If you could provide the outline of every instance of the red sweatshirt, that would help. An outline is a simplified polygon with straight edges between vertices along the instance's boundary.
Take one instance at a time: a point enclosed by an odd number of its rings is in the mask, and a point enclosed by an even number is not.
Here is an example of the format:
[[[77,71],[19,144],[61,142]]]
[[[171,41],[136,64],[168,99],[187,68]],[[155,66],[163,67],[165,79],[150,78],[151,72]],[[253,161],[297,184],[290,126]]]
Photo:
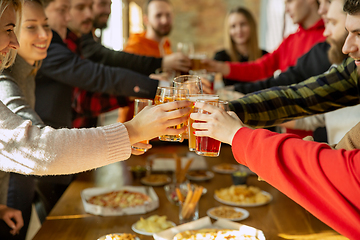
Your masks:
[[[302,140],[295,135],[289,134],[278,134],[263,129],[253,130],[243,127],[236,133],[232,142],[232,149],[235,159],[241,164],[248,166],[252,171],[256,172],[259,176],[302,206],[315,216],[338,232],[351,239],[359,239],[360,235],[360,150],[355,150],[349,151],[343,150],[332,150],[328,145],[320,143]]]
[[[307,52],[316,44],[325,40],[323,33],[325,29],[323,20],[319,20],[316,24],[309,28],[304,30],[300,25],[296,33],[292,34],[285,38],[278,48],[273,52],[265,55],[255,61],[243,63],[227,62],[230,67],[230,74],[224,77],[228,79],[247,81],[257,81],[266,78],[272,77],[275,71],[279,69],[284,72],[287,68],[296,64],[298,58]]]

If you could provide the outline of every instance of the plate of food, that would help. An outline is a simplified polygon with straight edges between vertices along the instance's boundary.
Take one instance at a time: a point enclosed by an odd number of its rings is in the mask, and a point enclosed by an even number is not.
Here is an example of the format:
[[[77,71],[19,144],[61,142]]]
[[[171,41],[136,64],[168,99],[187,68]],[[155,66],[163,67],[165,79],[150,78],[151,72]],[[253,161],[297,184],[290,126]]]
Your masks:
[[[177,225],[174,222],[168,221],[166,216],[163,216],[153,215],[145,219],[141,217],[139,221],[138,221],[132,225],[132,230],[137,233],[140,234],[144,235],[151,236],[155,233],[160,232],[173,227]]]
[[[220,173],[226,174],[230,174],[234,172],[239,170],[239,165],[226,163],[221,163],[223,164],[220,164],[213,166],[212,170],[215,172]]]
[[[164,174],[153,174],[146,176],[140,179],[141,183],[145,185],[156,186],[161,186],[166,184],[170,182],[171,182],[171,178],[168,176]]]
[[[233,206],[246,207],[252,207],[261,206],[269,203],[273,199],[270,193],[263,191],[259,188],[254,186],[238,185],[233,185],[229,187],[215,190],[214,198],[218,201],[224,204]]]
[[[113,234],[108,234],[101,237],[96,240],[141,240],[136,235],[129,233],[111,233]]]
[[[248,218],[249,214],[249,212],[244,209],[240,208],[225,206],[218,206],[220,207],[215,207],[208,210],[207,213],[208,216],[216,220],[220,218],[223,218],[232,221],[239,221]]]
[[[202,170],[196,170],[192,171],[189,171],[186,176],[187,178],[188,179],[192,181],[203,181],[211,179],[214,177],[214,173],[210,171]]]
[[[173,240],[179,240],[200,239],[235,239],[254,240],[258,240],[259,238],[250,235],[245,233],[243,233],[239,230],[226,229],[210,228],[205,228],[201,229],[193,230],[188,230],[178,233],[174,236]]]
[[[143,193],[126,190],[120,190],[116,191],[113,191],[93,196],[87,200],[88,203],[104,207],[119,208],[127,208],[141,206],[147,203],[147,202],[151,202],[152,200],[149,196]]]

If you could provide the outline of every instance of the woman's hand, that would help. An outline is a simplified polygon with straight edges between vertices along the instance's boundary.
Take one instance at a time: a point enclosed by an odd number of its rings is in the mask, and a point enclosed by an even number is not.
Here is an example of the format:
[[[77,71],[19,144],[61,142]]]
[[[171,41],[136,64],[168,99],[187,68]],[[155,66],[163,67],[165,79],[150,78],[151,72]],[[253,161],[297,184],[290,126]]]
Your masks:
[[[20,230],[23,226],[24,225],[21,211],[8,207],[5,205],[0,205],[0,219],[1,219],[13,230],[10,230],[10,232],[13,236],[14,235],[18,234]]]
[[[204,65],[207,71],[210,72],[218,72],[222,73],[223,76],[227,76],[230,72],[230,68],[228,64],[225,62],[218,61],[209,59],[204,59],[200,61],[204,64]]]
[[[227,143],[231,145],[234,136],[237,131],[244,126],[241,121],[234,112],[227,112],[222,109],[215,106],[208,104],[196,102],[195,107],[200,108],[210,113],[210,114],[195,113],[191,113],[190,117],[194,120],[201,121],[203,122],[199,123],[193,123],[192,125],[195,130],[196,128],[195,135],[198,136],[207,136],[218,140],[222,142]]]
[[[186,125],[180,129],[169,128],[187,121],[191,103],[190,101],[177,101],[175,102],[171,102],[154,106],[147,106],[132,119],[124,124],[128,131],[130,139],[131,144],[137,143],[144,140],[148,140],[157,137],[161,135],[175,135],[183,133],[186,128]]]

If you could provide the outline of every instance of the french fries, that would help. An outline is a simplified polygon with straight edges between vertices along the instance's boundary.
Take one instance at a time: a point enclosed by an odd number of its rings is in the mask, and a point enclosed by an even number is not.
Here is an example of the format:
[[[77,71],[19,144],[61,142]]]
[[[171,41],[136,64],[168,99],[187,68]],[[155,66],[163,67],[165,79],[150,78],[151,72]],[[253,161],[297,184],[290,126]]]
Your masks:
[[[201,186],[195,186],[194,190],[192,190],[190,184],[188,184],[188,192],[184,202],[179,199],[184,199],[179,189],[177,188],[176,192],[177,192],[180,203],[182,206],[181,215],[183,218],[184,219],[190,218],[194,213],[196,208],[196,206],[201,196],[203,191],[203,187]]]
[[[192,158],[189,159],[186,164],[184,168],[181,167],[181,158],[176,154],[173,155],[173,156],[175,160],[176,164],[174,165],[176,166],[175,171],[175,175],[176,181],[177,183],[181,183],[185,181],[186,174],[190,167],[190,166],[194,159]]]

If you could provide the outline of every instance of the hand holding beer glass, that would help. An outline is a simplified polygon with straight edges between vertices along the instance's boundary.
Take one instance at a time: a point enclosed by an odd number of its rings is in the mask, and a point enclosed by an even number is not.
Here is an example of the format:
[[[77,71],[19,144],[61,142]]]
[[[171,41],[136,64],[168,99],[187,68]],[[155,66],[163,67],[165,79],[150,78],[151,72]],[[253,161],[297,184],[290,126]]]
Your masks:
[[[196,145],[195,150],[196,154],[204,156],[215,157],[219,156],[221,144],[221,142],[215,138],[209,137],[209,131],[201,127],[201,123],[204,126],[208,126],[212,124],[206,124],[215,116],[210,114],[212,113],[205,108],[200,108],[195,105],[194,113],[200,113],[202,116],[202,118],[195,118],[195,122],[193,125],[194,128],[197,129],[195,136],[195,143]],[[228,102],[224,101],[204,100],[201,99],[196,101],[196,104],[201,103],[207,105],[211,105],[221,109],[223,113],[227,114],[226,112],[228,109]],[[222,129],[217,129],[217,131],[222,131]],[[201,134],[202,130],[204,134]],[[210,107],[207,109],[211,109]]]
[[[188,100],[188,92],[190,92],[186,89],[177,89],[173,87],[158,87],[157,92],[155,98],[155,105],[157,105],[175,101]],[[183,137],[181,133],[177,135],[165,135],[159,136],[159,140],[166,141],[176,142],[180,142],[183,141]],[[178,129],[179,129],[185,126],[184,124],[178,124],[180,125],[173,126],[173,128]]]
[[[193,104],[191,111],[192,114],[194,111],[194,106],[196,101],[199,100],[209,100],[217,102],[220,96],[208,94],[189,94],[189,99]],[[194,133],[195,129],[191,126],[194,122],[194,120],[190,118],[189,117],[188,130],[188,140],[189,150],[191,151],[195,151],[196,147],[195,137]]]
[[[191,113],[190,118],[196,123],[193,123],[193,128],[196,129],[195,136],[207,136],[231,145],[234,137],[236,133],[240,128],[244,127],[244,125],[234,112],[230,111],[226,111],[218,107],[208,104],[200,102],[196,102],[195,107],[207,112],[211,114]]]

